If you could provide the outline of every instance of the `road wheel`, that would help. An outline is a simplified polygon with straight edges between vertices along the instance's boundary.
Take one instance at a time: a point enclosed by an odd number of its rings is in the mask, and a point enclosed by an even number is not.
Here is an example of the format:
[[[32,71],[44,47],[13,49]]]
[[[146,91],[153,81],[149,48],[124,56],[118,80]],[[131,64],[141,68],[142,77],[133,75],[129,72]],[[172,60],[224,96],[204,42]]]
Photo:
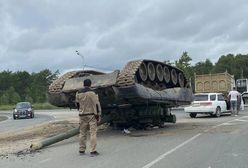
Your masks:
[[[216,109],[216,114],[215,115],[216,117],[220,117],[221,115],[221,109],[222,108],[218,107]]]
[[[14,116],[13,114],[13,119],[16,120],[15,114]]]
[[[198,113],[190,113],[190,117],[192,118],[196,118],[197,114]]]

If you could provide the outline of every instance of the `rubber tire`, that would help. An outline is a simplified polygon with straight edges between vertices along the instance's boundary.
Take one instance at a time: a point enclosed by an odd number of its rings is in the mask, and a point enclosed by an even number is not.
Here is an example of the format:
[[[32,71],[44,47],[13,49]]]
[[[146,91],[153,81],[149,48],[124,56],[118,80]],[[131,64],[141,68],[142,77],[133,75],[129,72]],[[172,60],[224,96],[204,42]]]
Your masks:
[[[170,78],[170,71],[168,67],[166,65],[163,70],[163,72],[164,78],[166,83],[169,83],[171,79]]]
[[[156,70],[154,64],[153,65],[150,61],[147,65],[148,79],[149,77],[150,81],[153,81],[151,82],[155,81],[156,75]]]
[[[139,68],[139,76],[140,78],[143,82],[147,81],[148,76],[147,67],[144,63],[142,63]]]
[[[217,117],[217,118],[221,116],[221,109],[222,108],[218,107],[217,106],[216,111],[215,117]]]
[[[196,118],[197,114],[198,113],[191,113],[189,114],[191,118]]]
[[[16,120],[15,114],[14,116],[13,114],[13,119]]]
[[[177,73],[175,69],[172,69],[171,72],[171,80],[174,85],[175,88],[178,82],[178,77]]]

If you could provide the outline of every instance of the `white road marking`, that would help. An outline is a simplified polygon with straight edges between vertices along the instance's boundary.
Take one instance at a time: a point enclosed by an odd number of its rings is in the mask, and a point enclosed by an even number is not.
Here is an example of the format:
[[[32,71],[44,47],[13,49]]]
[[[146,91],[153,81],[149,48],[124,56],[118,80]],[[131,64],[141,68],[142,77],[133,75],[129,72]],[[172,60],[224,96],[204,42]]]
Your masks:
[[[158,162],[163,159],[168,155],[174,152],[180,148],[184,146],[190,142],[194,140],[201,135],[203,134],[200,133],[198,134],[197,134],[191,138],[182,143],[169,151],[161,155],[157,158],[143,167],[141,168],[149,168],[151,167]]]
[[[49,159],[45,159],[39,162],[40,163],[44,163],[50,161],[52,159],[47,158]]]
[[[231,154],[235,157],[240,156],[238,154],[234,153]]]
[[[248,120],[236,119],[235,120],[235,121],[248,122]]]
[[[234,123],[232,122],[239,121],[248,122],[248,120],[242,120],[242,118],[247,118],[248,116],[244,116],[237,119],[234,119],[224,123],[222,123],[218,125],[214,126],[209,129],[204,131],[204,132],[208,132],[210,130],[221,126],[225,126],[234,125]]]
[[[219,126],[233,125],[236,125],[233,123],[231,123],[227,122],[229,123],[224,123]]]
[[[168,155],[174,152],[180,148],[184,146],[190,142],[194,140],[200,136],[202,135],[202,133],[198,133],[200,134],[197,134],[191,138],[180,144],[174,148],[167,152],[161,155],[154,160],[149,163],[141,168],[149,168],[151,167],[158,162],[163,159]],[[242,120],[242,118],[248,118],[248,116],[244,116],[237,119],[234,119],[224,123],[222,123],[218,125],[211,127],[211,128],[204,131],[203,132],[205,133],[211,130],[212,129],[222,126],[228,126],[233,125],[235,124],[230,122],[241,121],[243,121],[248,122],[247,120]],[[233,156],[236,156],[234,153]]]
[[[0,115],[3,116],[7,117],[7,120],[1,121],[0,123],[8,122],[10,119],[14,119],[13,118],[7,115]]]
[[[243,118],[248,118],[248,116],[242,116],[244,117],[240,117]]]

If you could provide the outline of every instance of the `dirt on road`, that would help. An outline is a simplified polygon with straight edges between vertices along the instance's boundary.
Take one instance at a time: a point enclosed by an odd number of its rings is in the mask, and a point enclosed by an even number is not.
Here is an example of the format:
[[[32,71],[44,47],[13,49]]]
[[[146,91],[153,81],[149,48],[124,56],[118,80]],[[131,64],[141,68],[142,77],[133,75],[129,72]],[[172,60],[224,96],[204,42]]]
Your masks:
[[[78,121],[76,120],[72,120],[70,121],[60,121],[41,124],[23,129],[23,130],[0,133],[0,155],[4,155],[14,153],[18,151],[23,150],[29,148],[30,144],[52,136],[57,135],[61,133],[63,133],[71,129],[78,127]]]

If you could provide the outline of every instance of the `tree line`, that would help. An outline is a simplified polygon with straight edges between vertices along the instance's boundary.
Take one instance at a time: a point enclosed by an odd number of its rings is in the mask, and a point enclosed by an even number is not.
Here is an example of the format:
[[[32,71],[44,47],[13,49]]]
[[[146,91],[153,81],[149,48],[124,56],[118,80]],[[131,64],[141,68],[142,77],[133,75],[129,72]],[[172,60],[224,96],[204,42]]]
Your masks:
[[[36,73],[29,73],[25,71],[19,71],[15,72],[9,71],[4,71],[0,72],[0,105],[13,104],[14,104],[21,101],[28,101],[32,103],[42,103],[47,102],[47,94],[48,88],[52,81],[57,78],[58,74],[58,70],[54,73],[47,69],[46,69]]]

